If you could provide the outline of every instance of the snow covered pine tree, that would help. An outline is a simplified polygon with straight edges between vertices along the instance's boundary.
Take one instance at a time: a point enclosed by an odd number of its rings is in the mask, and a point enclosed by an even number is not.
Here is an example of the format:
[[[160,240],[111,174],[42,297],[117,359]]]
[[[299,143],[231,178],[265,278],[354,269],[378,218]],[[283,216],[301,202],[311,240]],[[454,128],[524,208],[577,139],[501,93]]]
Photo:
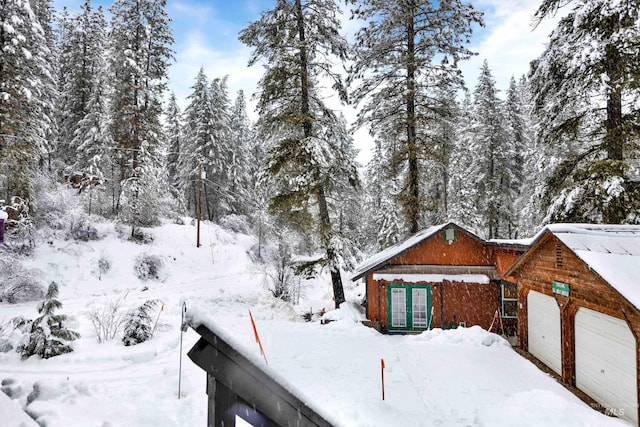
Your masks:
[[[327,79],[343,100],[347,97],[340,75],[333,70],[331,59],[345,62],[347,52],[347,44],[340,34],[339,8],[333,0],[278,0],[273,9],[263,13],[260,19],[252,23],[240,33],[240,40],[254,49],[249,64],[264,60],[266,70],[259,84],[261,90],[258,103],[260,133],[273,143],[268,153],[268,169],[274,179],[276,194],[271,200],[271,210],[279,214],[299,230],[316,235],[325,254],[321,262],[328,266],[331,275],[336,308],[345,300],[340,270],[348,243],[332,225],[336,207],[340,204],[336,189],[359,186],[358,174],[349,147],[352,142],[343,121],[332,109],[325,105],[326,94],[322,93],[321,79]]]
[[[534,16],[539,20],[552,16],[561,7],[571,5],[572,9],[557,25],[543,54],[531,64],[531,81],[539,124],[539,137],[561,155],[561,160],[547,181],[548,221],[577,222],[640,223],[640,183],[630,177],[631,162],[640,156],[638,141],[638,88],[640,84],[640,63],[637,58],[640,47],[640,4],[635,1],[607,0],[544,0]]]
[[[61,302],[56,299],[59,292],[57,282],[51,282],[44,300],[40,305],[38,309],[40,316],[31,323],[30,332],[27,343],[19,347],[17,351],[21,353],[23,359],[26,359],[33,355],[38,355],[45,359],[74,351],[68,342],[75,340],[80,337],[79,333],[66,328],[63,323],[68,317],[63,314],[54,314],[54,311],[62,307]]]
[[[148,300],[129,314],[125,323],[124,330],[124,335],[122,339],[125,346],[129,346],[138,344],[147,341],[152,335],[153,320],[152,315],[156,307],[161,303],[157,300]]]

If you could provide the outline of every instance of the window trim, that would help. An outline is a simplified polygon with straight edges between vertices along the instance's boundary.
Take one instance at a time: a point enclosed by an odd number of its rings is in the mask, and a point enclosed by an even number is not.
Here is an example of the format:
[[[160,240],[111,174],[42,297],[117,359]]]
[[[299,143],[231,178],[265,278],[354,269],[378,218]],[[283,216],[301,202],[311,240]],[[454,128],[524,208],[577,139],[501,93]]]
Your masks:
[[[500,284],[500,306],[501,314],[503,319],[518,319],[517,315],[518,299],[516,294],[516,298],[505,298],[505,292],[504,290],[505,286],[511,286],[515,287],[517,293],[517,285],[513,284],[509,282],[501,281]],[[516,315],[512,316],[506,315],[505,310],[505,302],[515,302],[516,306]]]
[[[427,331],[432,323],[431,312],[433,306],[432,293],[432,284],[386,283],[387,293],[387,329],[390,331]],[[426,326],[414,326],[413,321],[413,289],[426,289]],[[392,290],[400,288],[405,289],[405,326],[401,327],[397,326],[392,326],[393,321],[392,300]]]

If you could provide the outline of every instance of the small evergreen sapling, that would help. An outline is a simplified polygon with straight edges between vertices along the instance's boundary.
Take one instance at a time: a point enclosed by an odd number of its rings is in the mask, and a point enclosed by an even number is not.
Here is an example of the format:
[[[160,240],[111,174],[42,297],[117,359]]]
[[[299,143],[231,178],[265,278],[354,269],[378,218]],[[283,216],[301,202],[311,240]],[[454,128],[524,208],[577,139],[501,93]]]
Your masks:
[[[38,355],[45,359],[73,351],[73,348],[67,343],[80,337],[80,334],[65,327],[63,323],[68,317],[63,314],[54,314],[54,311],[62,307],[61,302],[56,299],[59,293],[57,282],[51,282],[44,300],[38,308],[40,316],[33,321],[31,325],[29,338],[27,343],[19,347],[18,351],[22,354],[22,358],[25,359],[33,355]]]
[[[125,346],[135,345],[146,341],[152,336],[153,330],[153,317],[154,309],[161,303],[157,300],[149,300],[128,314],[124,329],[124,335],[122,340]]]

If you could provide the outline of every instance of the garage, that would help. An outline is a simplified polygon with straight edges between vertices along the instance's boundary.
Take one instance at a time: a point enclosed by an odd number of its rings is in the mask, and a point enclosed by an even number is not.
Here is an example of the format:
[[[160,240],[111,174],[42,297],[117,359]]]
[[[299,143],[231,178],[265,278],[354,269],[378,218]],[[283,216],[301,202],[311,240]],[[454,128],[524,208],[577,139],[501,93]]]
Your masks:
[[[551,224],[544,227],[533,240],[529,249],[506,271],[506,275],[514,277],[518,285],[519,344],[524,351],[528,351],[560,375],[563,383],[582,391],[610,414],[628,420],[638,427],[640,394],[639,372],[640,368],[640,296],[638,279],[640,275],[640,225],[590,224]]]
[[[607,408],[611,414],[638,423],[637,399],[638,393],[636,387],[637,382],[636,343],[634,336],[625,321],[593,310],[581,307],[577,312],[575,318],[575,364],[576,386]]]
[[[560,310],[554,298],[535,291],[530,291],[527,297],[528,313],[528,338],[529,352],[558,374],[562,374],[561,335]]]

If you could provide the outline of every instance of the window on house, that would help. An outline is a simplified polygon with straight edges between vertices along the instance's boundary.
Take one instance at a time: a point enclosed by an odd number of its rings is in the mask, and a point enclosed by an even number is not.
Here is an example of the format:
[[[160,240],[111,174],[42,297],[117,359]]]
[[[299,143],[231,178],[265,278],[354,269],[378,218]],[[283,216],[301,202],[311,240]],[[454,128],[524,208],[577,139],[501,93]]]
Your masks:
[[[427,290],[424,288],[412,288],[412,315],[413,327],[418,328],[423,328],[427,327]]]
[[[422,330],[427,329],[430,325],[431,310],[432,306],[431,286],[424,284],[388,284],[387,304],[388,312],[388,326],[390,329],[403,330]]]
[[[406,327],[406,288],[391,288],[391,295],[392,299],[391,304],[392,308],[391,313],[392,311],[391,327]]]
[[[501,310],[503,318],[517,318],[518,299],[517,298],[517,285],[507,282],[501,282]]]

